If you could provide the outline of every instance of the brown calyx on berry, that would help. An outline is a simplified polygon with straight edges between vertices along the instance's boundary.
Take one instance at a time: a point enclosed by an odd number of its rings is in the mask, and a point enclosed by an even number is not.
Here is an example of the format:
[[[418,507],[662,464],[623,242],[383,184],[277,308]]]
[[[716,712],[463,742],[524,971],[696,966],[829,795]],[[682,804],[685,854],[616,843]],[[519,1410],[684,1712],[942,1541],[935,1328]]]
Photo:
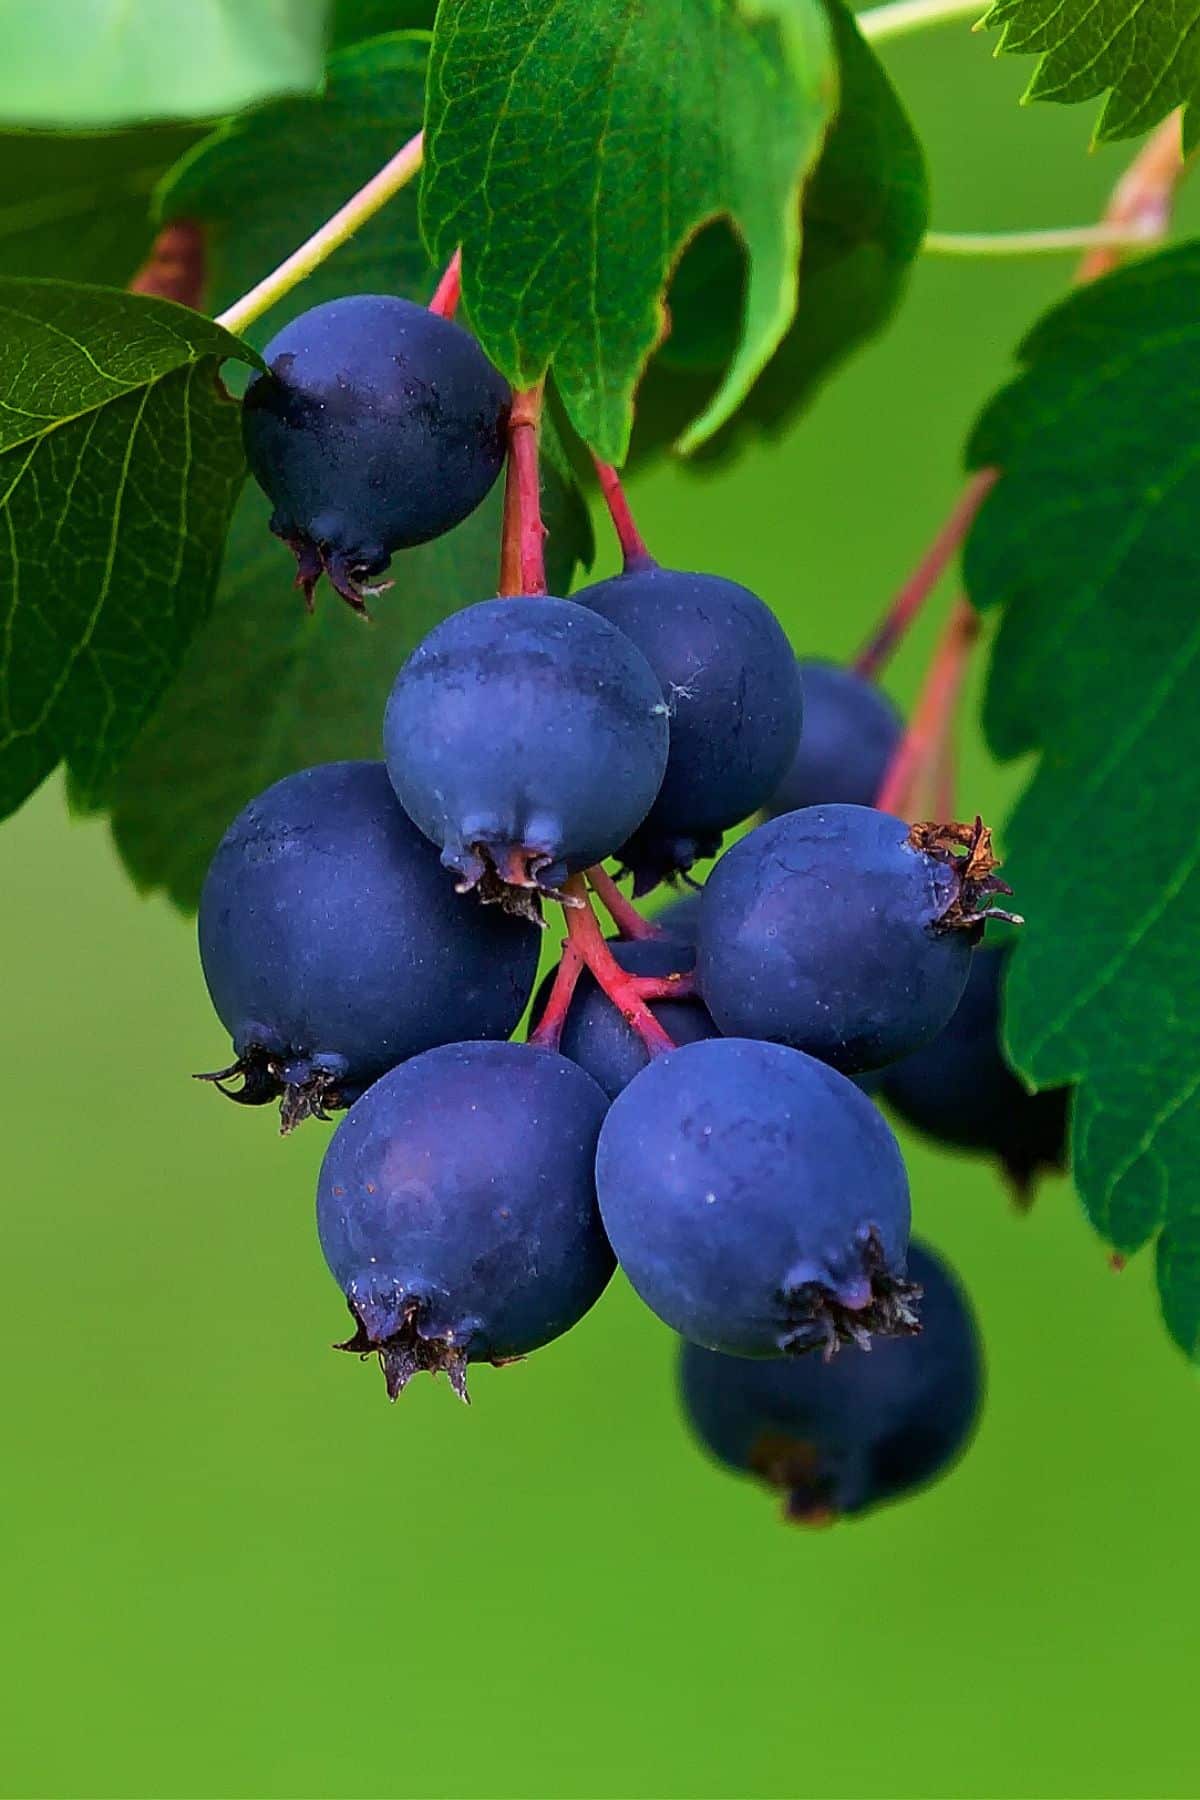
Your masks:
[[[455,891],[474,894],[482,904],[498,904],[506,912],[544,928],[542,900],[553,899],[565,906],[577,906],[581,903],[563,890],[561,883],[565,878],[562,865],[553,853],[527,846],[476,841],[470,844],[464,854],[454,858],[452,865],[460,875]]]
[[[761,1434],[752,1446],[748,1461],[751,1472],[767,1485],[784,1494],[784,1516],[788,1521],[811,1527],[827,1526],[840,1517],[834,1498],[834,1481],[829,1470],[824,1467],[818,1447],[810,1441],[791,1437],[787,1433],[766,1431]]]
[[[777,1340],[781,1355],[820,1351],[824,1361],[829,1362],[842,1346],[851,1343],[868,1352],[874,1336],[919,1335],[921,1328],[917,1306],[924,1290],[889,1268],[878,1233],[871,1228],[862,1246],[861,1281],[839,1293],[823,1282],[810,1280],[789,1285],[781,1295],[790,1323]]]
[[[270,529],[292,550],[297,566],[294,584],[302,593],[308,610],[313,611],[315,590],[323,576],[327,577],[335,591],[357,616],[370,621],[366,600],[385,592],[393,586],[393,582],[368,579],[376,572],[374,568],[326,544],[316,542],[302,531],[281,529],[273,518]]]
[[[972,823],[923,821],[912,824],[907,840],[913,849],[932,857],[953,872],[955,880],[952,896],[936,924],[937,930],[969,930],[978,936],[988,917],[1019,925],[1025,923],[1022,916],[990,904],[995,895],[1011,895],[1012,889],[996,875],[1000,860],[994,855],[991,829],[977,815]]]
[[[351,1338],[334,1346],[340,1350],[356,1354],[364,1361],[371,1355],[377,1356],[384,1375],[388,1398],[394,1402],[416,1373],[423,1371],[433,1374],[445,1373],[454,1391],[464,1403],[471,1404],[466,1381],[467,1347],[450,1336],[424,1336],[421,1331],[422,1302],[414,1298],[406,1304],[396,1327],[381,1339],[373,1337],[363,1317],[351,1301],[348,1306],[357,1329]]]

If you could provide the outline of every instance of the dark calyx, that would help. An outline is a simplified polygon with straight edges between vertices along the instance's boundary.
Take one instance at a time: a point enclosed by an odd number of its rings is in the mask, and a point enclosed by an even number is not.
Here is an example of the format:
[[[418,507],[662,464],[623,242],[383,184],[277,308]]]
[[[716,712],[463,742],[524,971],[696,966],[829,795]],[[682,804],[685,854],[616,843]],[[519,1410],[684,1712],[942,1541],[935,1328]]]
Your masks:
[[[633,897],[637,899],[651,892],[663,883],[673,883],[682,879],[695,886],[687,877],[695,863],[717,856],[723,840],[723,832],[687,836],[667,834],[655,830],[652,816],[625,844],[617,853],[621,860],[621,875],[631,874],[633,878]]]
[[[541,904],[543,897],[556,900],[565,905],[575,904],[561,889],[560,884],[566,877],[562,865],[552,853],[520,846],[477,843],[470,844],[466,857],[456,864],[460,875],[456,890],[461,893],[474,893],[482,904],[498,904],[504,911],[541,927],[545,925]]]
[[[923,1288],[887,1270],[878,1235],[872,1231],[863,1248],[863,1272],[870,1284],[870,1298],[864,1306],[849,1307],[820,1282],[804,1283],[781,1291],[779,1298],[794,1324],[779,1336],[780,1351],[790,1355],[819,1349],[827,1362],[847,1343],[869,1351],[872,1336],[912,1336],[921,1332],[918,1308]]]
[[[193,1078],[213,1084],[225,1097],[240,1105],[261,1106],[280,1099],[280,1134],[285,1136],[310,1117],[329,1123],[331,1112],[349,1106],[359,1090],[347,1087],[345,1070],[335,1070],[305,1058],[289,1059],[253,1047],[229,1067],[221,1071],[196,1074]],[[229,1086],[230,1082],[240,1082],[240,1086]]]
[[[819,1449],[814,1443],[790,1436],[783,1432],[764,1432],[753,1445],[749,1459],[750,1470],[767,1485],[785,1494],[784,1516],[792,1522],[813,1526],[832,1524],[840,1515],[834,1499],[835,1483],[829,1471],[823,1468]]]
[[[274,516],[271,521],[271,531],[289,546],[296,558],[297,570],[294,585],[302,592],[309,612],[313,610],[315,589],[323,575],[327,576],[336,592],[356,614],[364,619],[370,619],[364,596],[372,597],[392,587],[392,582],[371,581],[388,567],[391,558],[385,556],[364,560],[327,543],[318,543],[301,531],[284,527]]]
[[[364,1360],[372,1354],[377,1355],[384,1376],[388,1398],[394,1402],[415,1374],[421,1371],[446,1374],[454,1391],[465,1403],[471,1404],[466,1382],[467,1348],[450,1337],[425,1337],[420,1331],[421,1301],[414,1298],[405,1305],[398,1327],[382,1340],[374,1340],[352,1301],[347,1303],[356,1327],[352,1338],[333,1347],[357,1354]]]
[[[994,895],[1011,895],[1012,889],[994,874],[1000,865],[992,850],[992,832],[978,816],[970,823],[916,822],[911,827],[908,841],[912,848],[933,858],[954,872],[955,886],[948,904],[936,924],[936,930],[965,930],[979,936],[988,917],[1019,925],[1025,923],[1022,916],[991,905]]]

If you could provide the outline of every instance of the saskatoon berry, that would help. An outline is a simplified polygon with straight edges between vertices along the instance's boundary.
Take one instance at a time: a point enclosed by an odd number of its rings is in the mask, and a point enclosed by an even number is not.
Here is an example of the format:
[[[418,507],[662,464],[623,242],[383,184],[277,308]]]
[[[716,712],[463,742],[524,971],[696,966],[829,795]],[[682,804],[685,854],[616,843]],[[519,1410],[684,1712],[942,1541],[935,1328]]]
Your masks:
[[[807,806],[834,803],[873,805],[904,728],[902,718],[879,688],[850,669],[826,661],[804,660],[799,664],[804,694],[803,732],[792,763],[767,805],[771,817]]]
[[[642,1039],[626,1022],[615,1005],[602,992],[589,971],[582,972],[565,1019],[558,1049],[592,1076],[613,1099],[648,1062],[648,1053]],[[666,937],[632,941],[611,940],[609,947],[620,968],[639,976],[665,976],[691,972],[696,957],[692,946]],[[717,1035],[716,1028],[702,1003],[695,996],[677,1000],[651,1001],[648,1007],[677,1046]],[[544,982],[534,1009],[537,1014],[548,999],[553,980],[552,974]]]
[[[882,1095],[903,1119],[943,1143],[995,1155],[1003,1165],[1020,1199],[1027,1198],[1040,1170],[1064,1168],[1070,1089],[1060,1088],[1034,1094],[1026,1091],[1005,1061],[1001,1045],[1001,1014],[1003,981],[1013,944],[984,945],[975,953],[965,991],[951,1020],[931,1042],[881,1072]]]
[[[967,980],[972,950],[982,931],[980,904],[1003,885],[994,880],[989,834],[981,827],[917,827],[867,807],[828,805],[788,813],[751,831],[720,860],[708,879],[701,901],[697,966],[699,989],[721,1032],[784,1041],[852,1074],[894,1061],[938,1033],[952,1015]]]
[[[491,489],[503,463],[510,390],[470,334],[456,324],[394,295],[356,295],[319,305],[286,325],[263,352],[270,373],[255,376],[246,390],[243,409],[244,443],[252,472],[275,506],[270,528],[296,552],[299,584],[309,599],[323,571],[353,608],[363,610],[362,586],[387,568],[392,552],[437,538],[472,513]]]
[[[443,620],[414,650],[397,677],[385,714],[384,743],[389,773],[402,803],[419,828],[443,850],[443,862],[485,898],[529,906],[529,889],[555,890],[567,876],[609,856],[645,816],[658,790],[667,756],[668,724],[660,687],[641,652],[610,623],[572,601],[520,596],[480,602]]]
[[[355,1103],[329,1143],[318,1182],[318,1228],[326,1261],[345,1294],[357,1330],[342,1349],[377,1353],[393,1400],[417,1370],[445,1371],[463,1398],[467,1362],[503,1362],[535,1350],[570,1329],[597,1300],[615,1267],[595,1202],[593,1164],[596,1139],[607,1101],[598,1087],[578,1066],[550,1050],[523,1045],[470,1042],[437,1047],[387,1074]]]
[[[215,1081],[241,1075],[244,1086],[230,1096],[253,1105],[282,1095],[285,1130],[311,1112],[321,1117],[406,1057],[462,1035],[506,1038],[518,1023],[536,976],[538,934],[514,919],[481,911],[450,891],[434,851],[399,808],[381,762],[345,762],[317,766],[280,780],[248,805],[228,828],[202,887],[198,925],[202,966],[216,1012],[232,1036],[236,1063]]]
[[[801,724],[801,687],[798,669],[782,627],[764,603],[747,588],[718,577],[663,568],[646,558],[616,577],[584,589],[575,597],[623,631],[642,651],[658,679],[670,712],[670,750],[661,789],[647,817],[618,852],[634,876],[634,895],[647,892],[664,879],[717,852],[724,831],[760,807],[773,792],[796,750]]]
[[[983,1355],[969,1303],[945,1264],[929,1249],[913,1241],[909,1251],[909,1273],[921,1290],[921,1334],[876,1343],[870,1356],[839,1357],[830,1364],[814,1358],[763,1361],[727,1356],[687,1343],[681,1346],[680,1382],[684,1411],[698,1438],[716,1459],[736,1471],[750,1473],[786,1495],[787,1516],[809,1524],[855,1515],[921,1487],[949,1470],[968,1443],[977,1421],[983,1393]]]
[[[820,1347],[831,1353],[842,1340],[866,1344],[871,1332],[902,1332],[916,1329],[905,1272],[910,1200],[904,1166],[893,1135],[877,1109],[849,1080],[812,1058],[781,1045],[715,1037],[656,1057],[613,1102],[601,1133],[597,1157],[597,1189],[605,1228],[627,1277],[650,1309],[685,1338],[737,1356],[772,1356]]]

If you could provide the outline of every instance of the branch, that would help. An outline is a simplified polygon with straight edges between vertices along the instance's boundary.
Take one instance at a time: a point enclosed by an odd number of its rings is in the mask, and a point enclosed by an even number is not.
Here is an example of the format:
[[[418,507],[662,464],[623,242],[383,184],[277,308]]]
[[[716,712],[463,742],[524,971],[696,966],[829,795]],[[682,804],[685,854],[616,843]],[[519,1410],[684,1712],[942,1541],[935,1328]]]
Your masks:
[[[1114,189],[1104,215],[1104,226],[1112,230],[1127,230],[1136,233],[1140,242],[1152,242],[1162,238],[1169,229],[1176,190],[1189,165],[1182,148],[1182,111],[1171,113],[1144,144]],[[1121,261],[1120,246],[1096,247],[1081,261],[1075,280],[1082,284],[1111,272]]]
[[[853,664],[854,671],[868,680],[876,677],[915,618],[964,540],[984,499],[998,477],[998,470],[986,469],[971,477],[951,512],[913,572],[898,593],[878,627]]]
[[[938,255],[974,258],[1012,257],[1092,251],[1113,253],[1114,264],[1121,252],[1144,248],[1160,239],[1163,232],[1162,224],[1146,219],[1075,227],[998,232],[959,233],[928,231],[922,241],[921,250]]]
[[[325,261],[420,171],[423,152],[423,134],[415,134],[359,191],[286,260],[217,318],[216,322],[235,334],[242,332]]]
[[[937,647],[912,719],[890,762],[874,804],[880,811],[908,817],[918,783],[939,760],[950,730],[972,647],[981,630],[979,616],[965,599],[957,598]]]
[[[860,32],[869,42],[878,43],[920,29],[956,21],[965,17],[974,18],[977,28],[988,8],[985,0],[891,0],[893,1],[858,13],[856,22]]]

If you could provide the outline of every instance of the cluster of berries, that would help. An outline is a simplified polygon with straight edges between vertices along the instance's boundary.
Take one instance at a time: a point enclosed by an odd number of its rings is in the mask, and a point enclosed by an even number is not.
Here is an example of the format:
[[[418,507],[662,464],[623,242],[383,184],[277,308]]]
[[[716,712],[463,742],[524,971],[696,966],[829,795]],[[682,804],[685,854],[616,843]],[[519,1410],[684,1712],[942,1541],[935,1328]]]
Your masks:
[[[280,1100],[284,1127],[349,1106],[324,1155],[317,1200],[320,1242],[354,1319],[346,1349],[378,1355],[393,1399],[417,1370],[443,1371],[464,1397],[468,1363],[522,1357],[569,1330],[598,1299],[618,1261],[643,1301],[684,1339],[683,1398],[700,1435],[719,1457],[787,1489],[797,1517],[853,1510],[924,1480],[964,1442],[979,1402],[980,1362],[969,1310],[931,1251],[912,1250],[905,1164],[870,1086],[928,1130],[1003,1155],[1021,1177],[1061,1154],[1062,1114],[1024,1095],[999,1056],[999,948],[976,949],[1001,885],[983,825],[908,825],[872,804],[900,734],[900,721],[870,683],[848,671],[797,662],[769,608],[735,582],[661,568],[637,545],[622,574],[565,600],[518,593],[468,606],[432,629],[399,670],[382,725],[383,761],[321,765],[281,780],[243,809],[218,848],[203,890],[198,931],[204,974],[237,1060],[213,1079],[242,1103]],[[502,467],[511,396],[472,338],[455,323],[395,298],[361,297],[314,308],[279,335],[245,398],[247,452],[309,595],[322,572],[356,608],[394,551],[445,532],[482,500]],[[601,865],[614,857],[645,893],[719,851],[723,833],[761,810],[769,816],[720,857],[705,886],[644,921]],[[511,1041],[534,990],[546,903],[561,902],[568,935],[525,1042]],[[606,940],[592,908],[597,895],[621,934]],[[884,1354],[832,1357],[878,1337]]]

